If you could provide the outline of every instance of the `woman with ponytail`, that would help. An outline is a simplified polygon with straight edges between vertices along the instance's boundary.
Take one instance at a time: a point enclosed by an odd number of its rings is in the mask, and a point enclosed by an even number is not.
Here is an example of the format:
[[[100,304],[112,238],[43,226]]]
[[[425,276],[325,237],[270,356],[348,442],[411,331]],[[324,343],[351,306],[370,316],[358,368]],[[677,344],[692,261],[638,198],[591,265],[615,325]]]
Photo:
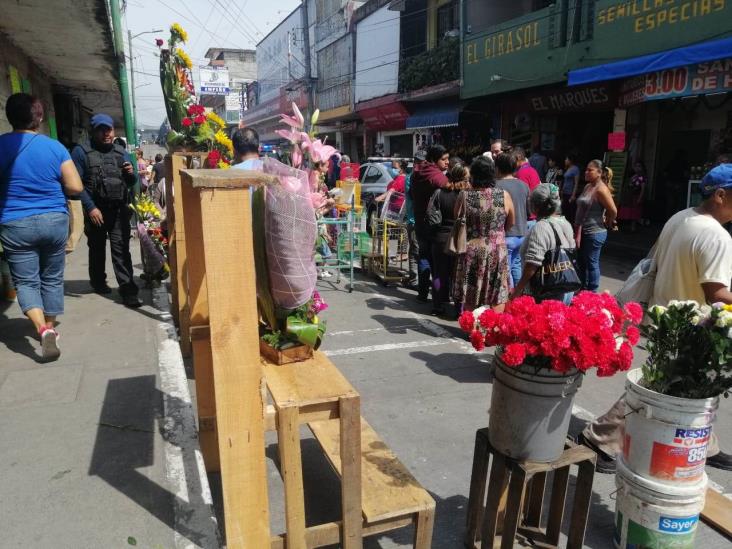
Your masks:
[[[585,172],[585,178],[586,184],[581,194],[577,199],[577,211],[575,221],[575,237],[577,246],[579,250],[578,263],[578,274],[583,284],[583,288],[594,292],[599,288],[600,278],[600,252],[607,239],[607,230],[616,230],[617,209],[612,194],[614,189],[612,185],[613,171],[605,166],[601,160],[593,160],[588,163]]]

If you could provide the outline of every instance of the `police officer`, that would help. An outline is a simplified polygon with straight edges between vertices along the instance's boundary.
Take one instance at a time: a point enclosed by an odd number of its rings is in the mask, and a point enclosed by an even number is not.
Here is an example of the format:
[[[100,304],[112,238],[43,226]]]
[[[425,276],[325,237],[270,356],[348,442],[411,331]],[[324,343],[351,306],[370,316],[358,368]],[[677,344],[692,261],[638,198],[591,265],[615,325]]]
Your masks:
[[[108,114],[98,113],[91,117],[90,142],[77,146],[72,152],[72,158],[85,186],[81,198],[85,213],[85,232],[89,249],[89,277],[92,288],[99,294],[109,294],[113,290],[107,285],[105,269],[107,237],[110,242],[112,264],[124,305],[128,307],[138,307],[142,304],[138,297],[138,289],[133,279],[133,269],[129,248],[131,211],[129,207],[130,189],[137,181],[129,155],[123,147],[114,143],[115,136],[113,119]]]

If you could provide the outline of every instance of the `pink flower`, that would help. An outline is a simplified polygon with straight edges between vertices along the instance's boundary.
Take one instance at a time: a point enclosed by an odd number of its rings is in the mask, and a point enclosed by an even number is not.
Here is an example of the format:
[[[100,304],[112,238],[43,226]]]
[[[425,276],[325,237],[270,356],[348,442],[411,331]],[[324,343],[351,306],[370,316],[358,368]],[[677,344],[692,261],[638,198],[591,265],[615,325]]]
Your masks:
[[[274,131],[275,133],[287,140],[291,143],[296,144],[300,133],[292,130],[284,129],[279,129]]]
[[[311,142],[307,147],[311,160],[315,162],[323,162],[329,160],[332,155],[336,152],[335,148],[331,146],[323,144],[320,139]],[[306,149],[305,145],[303,145],[303,149]]]
[[[303,159],[303,155],[301,150],[298,145],[294,145],[292,155],[292,163],[293,167],[298,168],[301,166]]]
[[[304,118],[301,112],[295,103],[293,101],[292,105],[294,116],[290,116],[283,113],[281,113],[281,122],[292,127],[292,128],[301,129],[304,127]]]

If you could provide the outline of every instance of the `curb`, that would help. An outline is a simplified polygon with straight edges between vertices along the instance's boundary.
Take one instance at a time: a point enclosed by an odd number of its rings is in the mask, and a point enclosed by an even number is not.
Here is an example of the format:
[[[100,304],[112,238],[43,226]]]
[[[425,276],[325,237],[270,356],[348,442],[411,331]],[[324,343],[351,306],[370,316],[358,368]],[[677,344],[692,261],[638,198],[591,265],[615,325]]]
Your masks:
[[[153,304],[161,313],[155,336],[157,341],[160,390],[163,395],[163,418],[161,430],[165,444],[165,466],[166,476],[173,498],[175,549],[217,549],[222,547],[220,533],[214,511],[210,488],[199,444],[194,412],[188,382],[175,328],[170,314],[166,285],[152,289]]]

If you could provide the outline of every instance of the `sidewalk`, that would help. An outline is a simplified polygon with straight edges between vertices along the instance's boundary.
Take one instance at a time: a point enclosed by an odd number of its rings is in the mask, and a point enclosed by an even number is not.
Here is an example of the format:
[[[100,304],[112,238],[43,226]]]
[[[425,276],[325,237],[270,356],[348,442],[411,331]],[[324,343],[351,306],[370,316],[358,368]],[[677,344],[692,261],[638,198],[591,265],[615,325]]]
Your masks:
[[[39,362],[38,345],[29,322],[23,317],[16,303],[0,303],[0,469],[3,473],[0,483],[0,546],[29,548],[116,548],[133,546],[158,549],[216,545],[210,510],[202,520],[200,510],[206,508],[207,482],[198,478],[190,405],[183,367],[163,351],[160,357],[168,360],[167,368],[159,369],[159,352],[169,343],[165,307],[153,307],[151,290],[140,291],[146,305],[135,311],[121,306],[116,291],[108,297],[90,293],[87,277],[87,247],[83,238],[66,268],[66,313],[60,319],[62,357],[48,365]],[[137,240],[132,240],[133,262],[139,264]],[[108,262],[110,284],[114,285],[109,258]]]

